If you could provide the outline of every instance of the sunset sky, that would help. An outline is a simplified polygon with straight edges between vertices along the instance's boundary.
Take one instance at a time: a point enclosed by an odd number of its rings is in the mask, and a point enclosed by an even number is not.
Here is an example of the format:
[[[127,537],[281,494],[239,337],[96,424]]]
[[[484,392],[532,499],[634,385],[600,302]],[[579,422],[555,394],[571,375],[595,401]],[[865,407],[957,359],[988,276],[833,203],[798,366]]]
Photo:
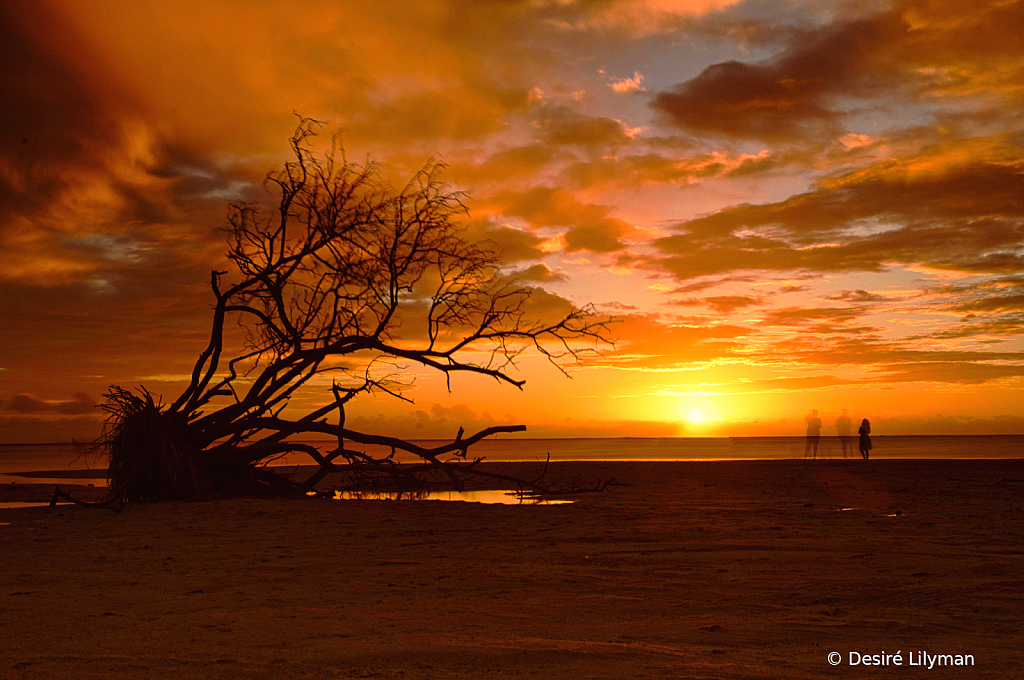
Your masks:
[[[529,436],[701,436],[800,435],[809,409],[820,409],[828,436],[841,409],[872,420],[875,434],[1024,433],[1024,1],[610,0],[427,0],[416,2],[165,0],[28,0],[0,4],[0,443],[95,437],[106,386],[144,386],[172,402],[209,334],[209,271],[226,268],[223,226],[230,201],[273,199],[260,185],[267,171],[286,160],[297,112],[342,130],[349,158],[374,157],[398,184],[434,155],[447,163],[446,179],[469,193],[468,234],[494,242],[508,266],[537,288],[537,300],[591,302],[614,318],[616,345],[566,378],[538,358],[522,362],[523,392],[481,378],[455,377],[450,395],[441,379],[422,373],[407,405],[385,398],[353,402],[348,423],[353,428],[412,437],[442,437],[492,424],[526,424]],[[331,397],[323,384],[296,404],[320,404]]]

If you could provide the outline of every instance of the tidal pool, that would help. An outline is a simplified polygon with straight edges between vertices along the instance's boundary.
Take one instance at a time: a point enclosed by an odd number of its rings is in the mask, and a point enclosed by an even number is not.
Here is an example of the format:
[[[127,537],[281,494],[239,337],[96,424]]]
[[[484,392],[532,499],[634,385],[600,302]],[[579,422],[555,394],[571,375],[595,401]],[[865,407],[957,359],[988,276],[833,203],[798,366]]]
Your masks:
[[[540,498],[530,495],[524,495],[514,490],[498,490],[456,491],[446,490],[439,491],[396,492],[344,491],[334,491],[332,498],[336,500],[413,500],[420,501],[429,500],[469,502],[491,504],[526,505],[541,505],[570,504],[573,500]]]
[[[0,503],[0,509],[13,509],[35,507],[47,507],[52,504],[49,502],[35,502],[28,501],[24,502],[4,502]],[[55,505],[61,506],[72,505],[72,503],[66,502],[59,502]]]

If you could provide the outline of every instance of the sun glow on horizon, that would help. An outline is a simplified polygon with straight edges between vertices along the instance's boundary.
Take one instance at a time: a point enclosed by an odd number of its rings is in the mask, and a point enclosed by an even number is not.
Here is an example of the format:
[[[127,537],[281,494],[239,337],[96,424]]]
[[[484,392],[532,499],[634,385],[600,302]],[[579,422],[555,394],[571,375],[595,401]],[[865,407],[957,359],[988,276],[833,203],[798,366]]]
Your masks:
[[[702,408],[696,407],[690,410],[687,414],[686,419],[689,422],[696,424],[703,423],[709,419],[708,415]]]
[[[702,400],[698,401],[694,400],[685,402],[680,406],[678,411],[681,415],[684,422],[689,425],[700,426],[706,426],[721,420],[716,408],[713,407],[705,401]]]

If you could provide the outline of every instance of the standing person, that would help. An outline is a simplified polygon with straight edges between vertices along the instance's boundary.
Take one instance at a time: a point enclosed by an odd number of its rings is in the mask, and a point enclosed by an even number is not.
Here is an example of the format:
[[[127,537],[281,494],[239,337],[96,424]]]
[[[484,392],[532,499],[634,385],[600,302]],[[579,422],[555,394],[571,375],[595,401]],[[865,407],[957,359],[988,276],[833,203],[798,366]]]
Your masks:
[[[842,415],[836,420],[835,425],[840,441],[844,459],[848,457],[848,452],[852,451],[852,443],[853,425],[852,421],[847,415],[847,409],[842,409]]]
[[[818,416],[818,410],[814,409],[805,419],[807,423],[807,431],[805,449],[805,459],[813,449],[813,457],[816,458],[820,441],[820,434],[822,425],[822,421]]]
[[[870,436],[871,429],[869,421],[865,417],[862,421],[859,431],[860,438],[859,443],[860,452],[864,460],[869,460],[869,451],[873,448]]]

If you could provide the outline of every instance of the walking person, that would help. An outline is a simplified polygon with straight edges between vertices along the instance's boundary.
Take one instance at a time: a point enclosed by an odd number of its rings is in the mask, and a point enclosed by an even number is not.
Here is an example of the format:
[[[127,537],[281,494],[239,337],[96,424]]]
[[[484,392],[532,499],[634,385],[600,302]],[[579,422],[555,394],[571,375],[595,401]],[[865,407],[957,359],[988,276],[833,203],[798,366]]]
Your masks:
[[[873,448],[870,436],[871,428],[868,419],[863,419],[859,429],[860,440],[859,441],[859,446],[860,452],[864,460],[869,460],[869,451]]]
[[[807,423],[807,431],[805,449],[805,458],[807,458],[813,449],[813,457],[816,458],[820,441],[820,437],[822,422],[818,415],[818,410],[814,409],[805,419]]]
[[[842,409],[842,415],[838,417],[835,424],[840,441],[844,460],[848,457],[848,453],[852,453],[852,433],[853,423],[847,414],[847,409]]]

